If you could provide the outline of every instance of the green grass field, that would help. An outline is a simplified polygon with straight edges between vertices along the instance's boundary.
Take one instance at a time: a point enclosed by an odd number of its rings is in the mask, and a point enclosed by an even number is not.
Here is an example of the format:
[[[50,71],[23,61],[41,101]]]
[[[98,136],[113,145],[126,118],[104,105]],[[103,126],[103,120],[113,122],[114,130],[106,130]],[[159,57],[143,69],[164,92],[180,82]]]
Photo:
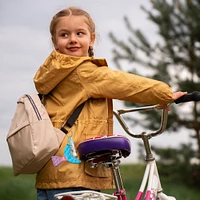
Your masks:
[[[8,167],[0,167],[0,200],[36,200],[36,191],[34,187],[35,175],[21,175],[16,177],[13,175],[12,168]],[[134,200],[140,185],[140,184],[144,170],[144,165],[137,164],[131,165],[120,165],[121,174],[123,178],[124,185],[127,192],[128,200]],[[196,189],[189,188],[182,183],[176,182],[170,182],[161,177],[162,185],[166,194],[175,196],[177,200],[200,200],[200,191]],[[109,191],[110,194],[114,191]],[[107,190],[102,192],[108,192]]]

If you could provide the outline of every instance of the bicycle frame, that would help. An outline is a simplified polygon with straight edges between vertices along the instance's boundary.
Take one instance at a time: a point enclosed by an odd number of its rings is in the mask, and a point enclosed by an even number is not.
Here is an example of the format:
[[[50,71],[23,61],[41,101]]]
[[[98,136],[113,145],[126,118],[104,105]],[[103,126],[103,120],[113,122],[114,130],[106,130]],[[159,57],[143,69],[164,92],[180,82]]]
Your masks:
[[[141,200],[147,183],[148,180],[148,183],[145,195],[145,200],[158,200],[156,199],[163,200],[177,200],[173,197],[165,195],[162,191],[162,188],[158,172],[155,160],[152,161],[148,161],[146,167],[142,182],[138,193],[135,199],[136,200]]]
[[[157,105],[149,106],[148,106],[131,109],[114,111],[114,114],[117,119],[126,133],[132,137],[137,138],[141,138],[143,141],[146,153],[146,157],[145,159],[147,164],[140,188],[135,200],[141,200],[146,186],[147,184],[146,193],[144,199],[145,200],[177,200],[173,197],[165,195],[162,191],[163,190],[161,184],[154,156],[151,152],[150,144],[149,143],[149,139],[158,135],[162,133],[165,129],[167,124],[168,112],[166,109],[162,109],[162,112],[160,126],[158,130],[154,131],[147,132],[143,132],[138,134],[134,133],[130,130],[123,117],[122,118],[122,114],[139,111],[147,111],[156,109],[160,109],[159,108]]]

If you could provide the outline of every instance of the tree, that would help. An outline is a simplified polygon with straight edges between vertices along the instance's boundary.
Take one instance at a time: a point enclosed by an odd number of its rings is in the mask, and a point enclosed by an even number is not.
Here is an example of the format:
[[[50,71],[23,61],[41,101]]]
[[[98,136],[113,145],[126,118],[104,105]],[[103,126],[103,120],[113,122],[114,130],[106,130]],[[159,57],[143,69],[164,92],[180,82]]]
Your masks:
[[[129,72],[147,76],[154,79],[161,80],[167,83],[172,87],[174,91],[189,91],[187,92],[198,91],[200,88],[200,12],[200,1],[196,0],[151,0],[152,9],[149,11],[143,6],[140,7],[147,15],[149,20],[157,26],[159,39],[155,44],[149,41],[146,35],[142,31],[133,28],[127,16],[124,17],[124,21],[130,35],[125,41],[118,39],[112,32],[109,35],[115,46],[113,53],[113,58],[118,67],[120,68],[124,60],[133,64],[133,68],[128,70]],[[197,144],[197,157],[200,158],[200,104],[195,102],[179,105],[181,106],[172,106],[170,113],[168,124],[168,130],[177,131],[182,127],[190,132],[192,138],[194,138]],[[147,123],[142,125],[149,128],[157,128],[159,123],[156,120],[158,117],[156,113],[151,112],[144,115]],[[145,67],[145,69],[149,69],[148,74],[141,74],[141,69]]]

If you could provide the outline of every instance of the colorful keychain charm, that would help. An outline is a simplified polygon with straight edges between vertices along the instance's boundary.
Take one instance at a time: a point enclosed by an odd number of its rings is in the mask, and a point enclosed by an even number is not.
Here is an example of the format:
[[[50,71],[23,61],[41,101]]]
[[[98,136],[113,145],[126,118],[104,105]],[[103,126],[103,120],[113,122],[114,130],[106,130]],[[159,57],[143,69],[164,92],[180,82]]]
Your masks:
[[[76,157],[77,155],[73,140],[71,136],[69,137],[68,138],[68,142],[69,142],[66,146],[64,150],[64,155],[63,157],[57,156],[53,156],[51,157],[53,162],[54,167],[56,167],[63,162],[67,161],[68,162],[72,163],[73,164],[79,164],[82,162],[77,158]]]

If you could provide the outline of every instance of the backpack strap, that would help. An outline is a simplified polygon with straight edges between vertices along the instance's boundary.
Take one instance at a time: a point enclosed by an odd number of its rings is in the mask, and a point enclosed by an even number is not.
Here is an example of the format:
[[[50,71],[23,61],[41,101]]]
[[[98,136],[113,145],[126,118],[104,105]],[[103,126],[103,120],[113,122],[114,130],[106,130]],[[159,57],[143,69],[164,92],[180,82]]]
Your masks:
[[[82,104],[77,107],[67,121],[62,125],[61,129],[66,135],[68,132],[69,131],[64,128],[65,124],[66,125],[71,128],[78,117],[84,106],[85,102],[82,103]],[[38,94],[39,97],[41,101],[44,101],[44,96],[46,95]]]
[[[82,110],[85,103],[84,101],[82,104],[77,107],[69,118],[62,126],[61,130],[66,134],[68,133],[68,129],[67,131],[64,127],[66,125],[71,128],[78,117],[81,111]]]

